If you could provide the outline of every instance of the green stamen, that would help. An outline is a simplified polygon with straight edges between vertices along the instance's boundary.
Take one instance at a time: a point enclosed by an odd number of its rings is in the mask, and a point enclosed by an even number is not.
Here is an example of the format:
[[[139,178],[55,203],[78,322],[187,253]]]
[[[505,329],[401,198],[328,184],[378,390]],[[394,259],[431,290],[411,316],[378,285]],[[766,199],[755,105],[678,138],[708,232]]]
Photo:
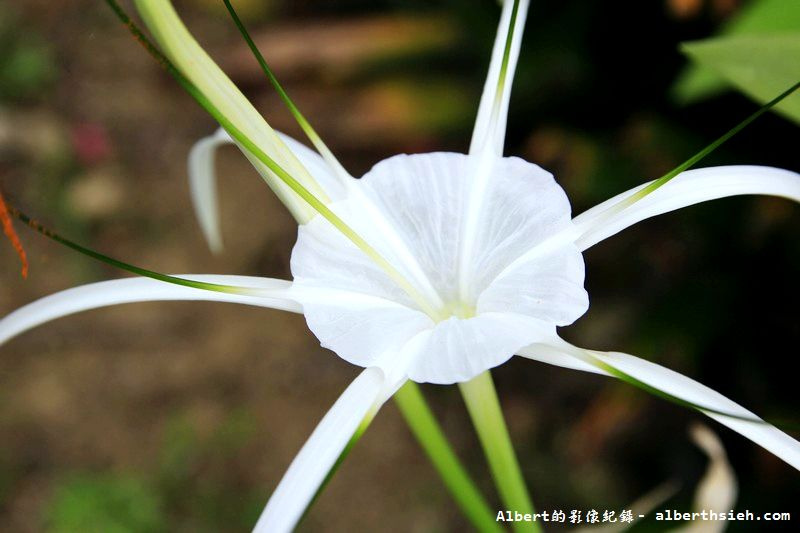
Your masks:
[[[584,351],[589,355],[584,361],[633,386],[677,405],[706,413],[709,413],[747,422],[764,425],[769,423],[764,420],[751,416],[739,415],[705,406],[680,398],[646,383],[597,358],[589,351]]]
[[[344,169],[336,158],[292,100],[281,85],[258,48],[229,0],[223,0],[236,26],[268,79],[298,124],[323,158],[328,162],[340,176],[349,177],[349,173]]]
[[[800,88],[800,80],[788,89],[764,105],[752,114],[714,141],[685,161],[673,169],[634,194],[609,207],[601,216],[605,217],[614,215],[636,203],[670,181],[679,174],[687,170],[711,153],[763,114]]]
[[[85,247],[58,234],[39,223],[12,205],[7,205],[8,212],[32,229],[50,239],[89,257],[123,270],[145,277],[172,284],[210,291],[233,294],[246,295],[253,295],[259,292],[264,292],[256,288],[240,287],[196,281],[164,274],[133,265],[116,259]]]

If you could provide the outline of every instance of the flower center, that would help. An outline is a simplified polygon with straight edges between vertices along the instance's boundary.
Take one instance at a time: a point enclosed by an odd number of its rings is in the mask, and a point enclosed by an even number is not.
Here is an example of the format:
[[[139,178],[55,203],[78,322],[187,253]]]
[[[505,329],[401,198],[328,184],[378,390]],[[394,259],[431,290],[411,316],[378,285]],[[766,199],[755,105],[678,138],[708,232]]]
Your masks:
[[[447,302],[442,310],[444,318],[437,320],[433,319],[438,323],[448,318],[453,317],[461,319],[467,319],[475,317],[477,314],[477,308],[474,304],[470,304],[460,301],[456,301],[452,302]]]

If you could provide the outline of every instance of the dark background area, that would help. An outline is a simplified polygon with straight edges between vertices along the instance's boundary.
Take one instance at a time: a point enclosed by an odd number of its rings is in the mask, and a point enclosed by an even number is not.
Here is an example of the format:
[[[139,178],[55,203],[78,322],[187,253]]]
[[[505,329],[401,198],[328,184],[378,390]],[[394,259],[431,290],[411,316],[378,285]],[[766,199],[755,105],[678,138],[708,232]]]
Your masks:
[[[249,530],[294,454],[357,370],[320,347],[298,315],[212,303],[145,303],[87,312],[30,331],[0,348],[0,529],[12,531],[234,531]],[[100,0],[0,1],[0,187],[10,200],[68,237],[123,260],[161,272],[232,273],[286,278],[296,226],[238,151],[226,147],[218,156],[225,254],[208,253],[190,207],[185,160],[192,143],[215,130],[212,120],[139,48]],[[562,334],[580,346],[633,353],[693,377],[770,420],[798,425],[796,361],[800,339],[797,274],[800,270],[800,209],[784,199],[745,197],[716,201],[646,221],[585,252],[591,310]],[[687,106],[676,102],[670,89],[685,64],[677,43],[709,36],[745,2],[688,0],[610,2],[541,0],[532,3],[512,99],[506,150],[553,171],[577,212],[669,170],[751,113],[757,105],[734,92]],[[495,1],[247,1],[235,2],[285,87],[347,168],[357,176],[391,154],[441,150],[466,151],[499,14]],[[665,506],[686,511],[707,461],[686,436],[690,424],[705,417],[609,379],[515,359],[493,372],[525,476],[538,509],[619,509],[666,480],[677,480],[682,490]],[[465,523],[390,401],[301,525],[305,531],[461,531]],[[31,262],[30,278],[22,281],[12,247],[0,244],[0,313],[5,313],[53,291],[123,275],[18,227]],[[188,26],[276,129],[303,137],[258,69],[219,1],[175,2]],[[794,469],[739,435],[709,421],[724,443],[741,485],[736,510],[797,512],[800,478]],[[700,164],[758,164],[799,169],[797,125],[768,113]],[[461,458],[493,504],[500,505],[456,387],[423,387]],[[734,523],[729,531],[764,530],[762,523]],[[663,530],[663,525],[647,521],[638,530]]]

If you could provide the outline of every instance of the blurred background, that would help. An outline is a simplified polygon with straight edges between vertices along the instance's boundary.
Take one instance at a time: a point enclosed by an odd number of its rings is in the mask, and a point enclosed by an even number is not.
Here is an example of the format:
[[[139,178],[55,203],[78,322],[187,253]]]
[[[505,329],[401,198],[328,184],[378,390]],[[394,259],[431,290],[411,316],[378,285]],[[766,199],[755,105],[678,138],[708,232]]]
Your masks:
[[[0,349],[0,529],[10,531],[244,531],[252,527],[267,498],[307,436],[357,370],[319,346],[300,317],[273,311],[210,303],[145,303],[87,312],[29,331]],[[191,211],[185,161],[192,143],[215,130],[214,122],[137,45],[100,0],[0,0],[0,186],[9,200],[68,237],[114,257],[162,272],[229,273],[286,277],[297,226],[237,151],[226,147],[218,156],[225,254],[209,254]],[[562,334],[577,345],[633,353],[687,374],[771,420],[798,425],[797,362],[799,338],[800,207],[766,196],[719,200],[646,221],[585,253],[591,310]],[[758,105],[737,93],[723,92],[690,104],[674,86],[687,65],[677,43],[711,36],[749,3],[735,0],[675,0],[612,2],[539,0],[531,8],[512,100],[506,150],[553,171],[578,212],[670,169],[754,111]],[[236,5],[278,77],[345,166],[357,176],[393,153],[467,149],[499,13],[496,1],[237,0]],[[539,510],[620,509],[667,479],[682,487],[666,506],[687,511],[707,459],[688,439],[688,426],[704,417],[612,380],[514,359],[493,373],[525,476]],[[467,525],[390,401],[302,523],[304,531],[462,531]],[[54,244],[16,224],[31,262],[30,278],[22,281],[13,248],[0,242],[0,314],[60,289],[125,275]],[[303,137],[259,70],[221,4],[215,0],[175,1],[192,32],[278,130]],[[798,512],[800,478],[794,469],[737,434],[715,424],[741,484],[736,510]],[[702,165],[761,164],[800,170],[797,124],[769,113],[704,161]],[[456,387],[423,387],[454,446],[494,506],[501,507]],[[759,523],[731,523],[730,531],[763,530]],[[637,530],[664,530],[664,524],[645,520]]]

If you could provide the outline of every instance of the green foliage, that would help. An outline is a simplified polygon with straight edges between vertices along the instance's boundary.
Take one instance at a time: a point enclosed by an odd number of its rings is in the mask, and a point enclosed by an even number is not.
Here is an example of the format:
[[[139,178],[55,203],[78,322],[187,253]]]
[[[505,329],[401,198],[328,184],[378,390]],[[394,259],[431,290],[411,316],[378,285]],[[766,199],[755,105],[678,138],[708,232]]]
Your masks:
[[[47,531],[54,533],[84,531],[101,531],[109,533],[164,531],[166,525],[161,503],[156,493],[144,482],[133,477],[83,474],[66,478],[56,489],[47,522]]]
[[[682,46],[683,51],[698,63],[707,66],[722,78],[752,98],[761,103],[767,102],[800,80],[800,32],[769,35],[750,35],[734,37],[724,37],[691,43],[687,43]],[[800,94],[794,94],[775,107],[776,111],[800,123]]]
[[[721,37],[760,36],[778,35],[783,33],[800,31],[800,2],[781,0],[753,0],[732,19],[725,24],[717,34]],[[703,99],[719,93],[729,87],[730,80],[720,75],[714,65],[702,59],[691,57],[697,62],[687,69],[676,81],[673,87],[673,93],[678,100],[687,103]],[[784,89],[793,84],[796,79],[784,85]],[[774,92],[771,97],[776,96],[781,90]]]

